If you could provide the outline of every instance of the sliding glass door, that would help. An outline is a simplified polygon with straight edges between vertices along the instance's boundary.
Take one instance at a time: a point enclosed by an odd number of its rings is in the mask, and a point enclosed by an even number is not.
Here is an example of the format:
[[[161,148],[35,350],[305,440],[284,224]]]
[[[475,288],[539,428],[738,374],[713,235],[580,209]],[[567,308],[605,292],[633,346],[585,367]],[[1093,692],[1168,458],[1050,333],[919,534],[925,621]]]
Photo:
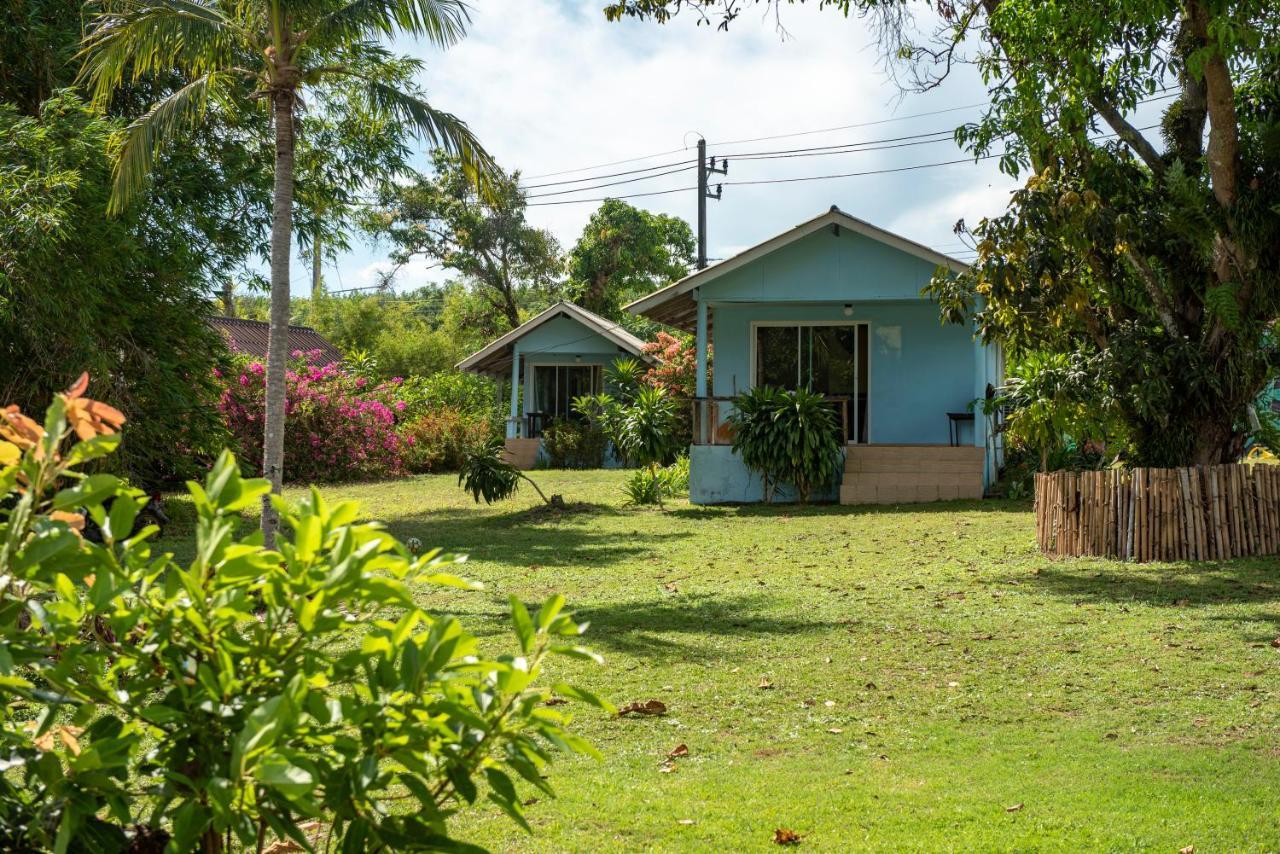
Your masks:
[[[595,393],[601,390],[601,365],[534,365],[533,370],[533,395],[530,432],[532,436],[540,435],[542,427],[554,420],[578,417],[572,409],[573,400],[577,397]]]
[[[863,323],[845,324],[797,324],[789,325],[757,324],[754,328],[755,386],[767,385],[792,390],[804,387],[829,397],[847,401],[849,422],[846,440],[866,443],[867,359],[867,325]]]

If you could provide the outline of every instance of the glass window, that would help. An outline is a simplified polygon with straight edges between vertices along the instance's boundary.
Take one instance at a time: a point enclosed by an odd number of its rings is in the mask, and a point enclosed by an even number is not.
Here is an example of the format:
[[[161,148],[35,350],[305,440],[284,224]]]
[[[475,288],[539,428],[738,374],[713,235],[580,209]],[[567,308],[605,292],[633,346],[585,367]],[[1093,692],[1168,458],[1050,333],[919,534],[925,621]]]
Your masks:
[[[536,365],[534,369],[534,410],[548,421],[558,418],[575,417],[571,403],[578,396],[595,393],[598,389],[601,367],[594,365]]]
[[[857,435],[853,441],[866,443],[867,375],[867,324],[823,325],[797,325],[762,325],[755,328],[755,383],[791,390],[803,386],[829,397],[846,400],[841,406],[847,410],[849,432]]]

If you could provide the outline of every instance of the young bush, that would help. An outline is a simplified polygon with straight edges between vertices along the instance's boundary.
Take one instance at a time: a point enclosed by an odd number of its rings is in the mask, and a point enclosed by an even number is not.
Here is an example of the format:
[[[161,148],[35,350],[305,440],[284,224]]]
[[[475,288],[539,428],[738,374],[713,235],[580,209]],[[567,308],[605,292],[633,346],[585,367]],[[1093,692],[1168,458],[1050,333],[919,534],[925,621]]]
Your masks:
[[[649,470],[651,479],[657,480],[657,467],[674,455],[677,420],[674,402],[665,389],[656,387],[642,387],[636,393],[631,403],[624,407],[614,442],[626,457]],[[657,490],[657,503],[661,508],[663,492],[660,486]]]
[[[587,469],[603,467],[608,440],[603,430],[594,425],[590,421],[580,422],[564,419],[556,419],[544,430],[542,447],[548,458],[551,468]]]
[[[484,414],[469,413],[449,406],[442,406],[425,412],[399,428],[399,434],[402,441],[402,458],[405,469],[414,473],[423,473],[461,470],[469,448],[485,444],[495,437],[496,431],[491,418]]]
[[[636,505],[660,504],[663,498],[687,493],[689,482],[689,456],[681,456],[671,465],[657,469],[645,468],[635,469],[624,485],[624,490],[627,496],[628,503]]]
[[[529,483],[546,504],[556,506],[564,504],[559,494],[547,497],[532,479],[527,476],[506,459],[504,443],[501,439],[495,438],[489,442],[470,450],[465,457],[459,477],[459,485],[471,494],[477,504],[483,499],[486,504],[508,499],[518,491],[521,480]]]
[[[566,729],[569,718],[544,704],[551,691],[539,683],[548,654],[594,657],[575,642],[581,631],[554,595],[533,615],[511,599],[516,654],[487,658],[457,620],[428,613],[414,603],[421,585],[474,586],[449,573],[453,561],[434,550],[416,558],[376,523],[359,523],[353,502],[328,504],[315,489],[296,506],[274,499],[291,536],[276,552],[263,549],[259,531],[238,539],[239,514],[270,491],[267,480],[243,479],[231,454],[223,453],[203,485],[188,484],[197,514],[195,560],[186,567],[151,549],[154,526],[132,533],[143,496],[109,474],[82,475],[78,467],[115,449],[120,413],[83,397],[83,383],[50,405],[43,426],[11,408],[0,413],[0,557],[0,736],[6,770],[0,778],[0,846],[6,850],[221,852],[232,846],[260,850],[274,838],[310,850],[317,836],[339,851],[465,849],[448,838],[450,816],[478,800],[481,776],[486,795],[526,830],[516,780],[550,794],[542,769],[554,748],[592,754],[592,747]],[[569,685],[555,685],[558,695],[608,709],[607,703]],[[103,531],[101,545],[81,540],[82,508]]]
[[[760,386],[740,395],[734,401],[735,410],[729,418],[734,430],[733,451],[738,454],[748,468],[761,475],[766,503],[772,500],[778,483],[785,482],[794,485],[800,503],[807,503],[813,492],[835,485],[840,465],[839,429],[833,411],[821,395],[804,389],[789,391]]]

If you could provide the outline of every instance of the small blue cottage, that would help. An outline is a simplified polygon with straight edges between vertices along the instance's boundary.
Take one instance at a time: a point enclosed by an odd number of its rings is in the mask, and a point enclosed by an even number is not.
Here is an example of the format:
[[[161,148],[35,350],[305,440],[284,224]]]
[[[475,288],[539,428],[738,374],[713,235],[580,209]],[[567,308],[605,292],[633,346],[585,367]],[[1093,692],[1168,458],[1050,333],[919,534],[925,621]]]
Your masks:
[[[629,305],[631,312],[696,334],[698,365],[689,497],[698,504],[761,501],[762,484],[731,451],[732,437],[726,422],[733,396],[760,384],[792,389],[805,385],[827,396],[837,409],[845,442],[845,469],[838,496],[843,503],[892,503],[980,497],[995,478],[1001,460],[995,430],[978,402],[1002,382],[999,350],[976,341],[971,328],[941,323],[937,304],[920,294],[937,267],[961,271],[964,263],[857,219],[833,206],[829,211],[733,257],[692,274]],[[713,381],[708,385],[707,352],[714,352]]]
[[[506,431],[506,448],[511,461],[523,468],[532,468],[542,453],[542,432],[554,420],[576,417],[571,408],[574,397],[604,391],[604,368],[618,358],[630,356],[649,361],[640,351],[644,343],[619,325],[571,303],[562,300],[457,364],[458,369],[494,377],[501,390],[505,379],[510,378],[510,410]]]

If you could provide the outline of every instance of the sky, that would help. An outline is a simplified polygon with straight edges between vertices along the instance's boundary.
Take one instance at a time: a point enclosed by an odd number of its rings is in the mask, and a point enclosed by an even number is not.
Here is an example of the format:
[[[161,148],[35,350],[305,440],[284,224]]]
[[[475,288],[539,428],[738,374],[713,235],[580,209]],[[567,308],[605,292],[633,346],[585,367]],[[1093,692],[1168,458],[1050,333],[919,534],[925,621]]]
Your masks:
[[[606,22],[600,0],[475,0],[467,38],[445,52],[404,40],[394,46],[426,62],[420,83],[432,104],[464,119],[506,170],[520,170],[528,186],[683,161],[694,156],[699,133],[707,139],[710,153],[729,157],[729,182],[879,170],[965,158],[953,141],[853,153],[734,162],[733,154],[880,140],[951,129],[980,116],[986,93],[972,68],[961,68],[935,92],[904,95],[884,71],[869,24],[811,4],[784,9],[785,38],[772,19],[747,11],[725,33],[683,14],[664,26],[640,21]],[[722,201],[708,201],[708,256],[726,258],[837,205],[848,213],[944,252],[963,252],[952,227],[961,217],[971,224],[1002,210],[1016,181],[999,173],[993,160],[869,176],[750,186],[725,186]],[[580,189],[617,178],[529,189],[530,196],[574,188],[575,193],[530,200],[529,221],[552,232],[566,249],[576,240],[597,203],[547,205],[543,202],[692,187],[697,177],[689,171],[598,190]],[[387,262],[388,246],[359,245],[325,268],[326,284],[330,291],[372,285]],[[696,222],[696,191],[629,199],[629,203]],[[395,290],[410,290],[443,277],[425,261],[414,261],[398,272]],[[309,266],[294,263],[294,293],[309,291]],[[735,142],[797,132],[805,135],[753,142]],[[809,131],[850,125],[864,126],[819,133]]]

